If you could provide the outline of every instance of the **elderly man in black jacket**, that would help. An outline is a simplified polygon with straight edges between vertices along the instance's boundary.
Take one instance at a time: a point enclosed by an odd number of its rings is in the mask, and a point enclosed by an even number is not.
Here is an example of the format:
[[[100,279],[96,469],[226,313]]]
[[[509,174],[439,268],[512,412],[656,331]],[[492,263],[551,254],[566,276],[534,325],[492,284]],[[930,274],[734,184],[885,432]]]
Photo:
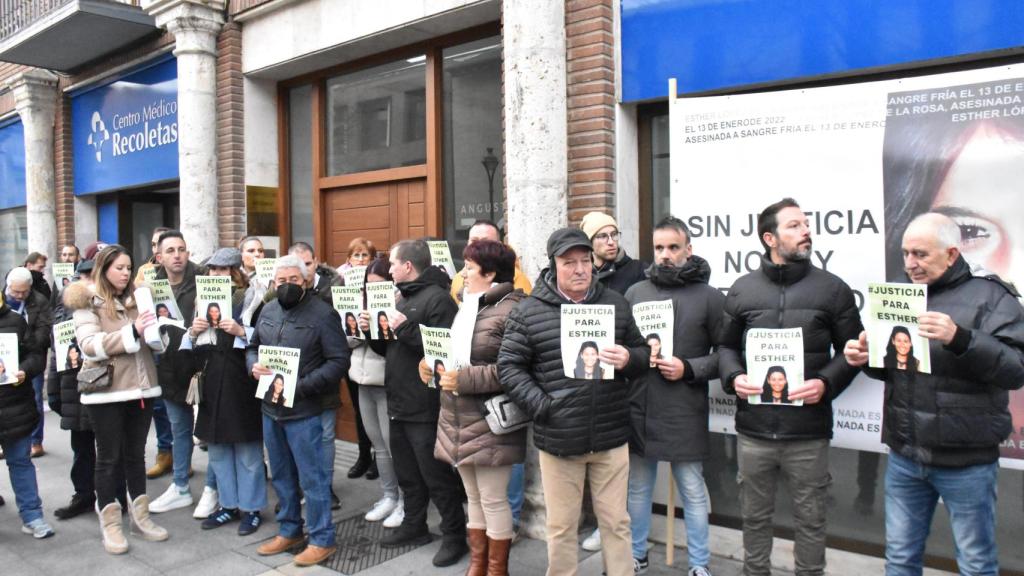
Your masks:
[[[322,439],[323,395],[337,390],[338,381],[348,372],[350,352],[337,316],[331,308],[306,288],[309,274],[302,260],[291,254],[276,260],[274,269],[275,299],[264,306],[246,351],[247,363],[253,378],[274,374],[272,370],[259,364],[259,349],[262,345],[301,349],[292,407],[263,401],[263,434],[268,454],[273,486],[282,504],[277,519],[280,526],[278,536],[257,548],[260,555],[280,554],[303,540],[300,486],[306,502],[306,524],[309,534],[309,546],[294,559],[298,566],[315,565],[335,552],[335,535],[331,518],[330,471],[323,456]]]
[[[673,312],[673,348],[651,358],[652,366],[634,381],[630,403],[633,432],[630,441],[629,508],[633,541],[633,558],[639,567],[647,566],[647,544],[651,515],[652,496],[659,461],[669,462],[682,498],[686,521],[689,575],[709,576],[708,519],[709,507],[701,462],[709,456],[708,418],[708,381],[718,376],[718,355],[714,345],[721,322],[724,297],[719,290],[709,285],[711,269],[706,260],[693,254],[688,230],[681,220],[669,215],[656,225],[653,232],[655,263],[649,270],[649,279],[631,287],[624,296],[633,305],[649,302],[671,301]]]
[[[629,386],[624,379],[641,375],[647,368],[651,353],[635,324],[629,304],[624,297],[598,283],[592,274],[590,239],[579,229],[563,228],[552,233],[546,245],[551,267],[542,271],[531,294],[510,312],[498,361],[499,379],[513,400],[533,417],[535,445],[538,449],[547,515],[548,575],[574,575],[577,570],[577,530],[584,483],[589,473],[593,503],[602,535],[604,562],[609,576],[633,575],[634,570],[630,548],[630,530],[625,498],[628,484]],[[594,380],[571,378],[564,375],[561,347],[561,305],[566,304],[601,304],[614,306],[615,345],[599,351],[600,360],[615,367],[614,378]]]
[[[428,500],[433,501],[441,516],[442,545],[433,559],[435,566],[448,566],[456,563],[469,550],[466,541],[466,519],[462,504],[461,480],[449,465],[433,458],[440,407],[440,390],[424,385],[419,376],[418,366],[424,355],[419,327],[450,328],[458,309],[449,292],[450,282],[444,271],[431,265],[429,246],[423,240],[404,240],[395,245],[390,252],[391,274],[401,295],[392,319],[396,341],[370,340],[373,351],[386,357],[385,385],[390,423],[390,447],[398,480],[404,496],[405,517],[401,526],[382,540],[382,545],[389,547],[431,541],[426,522]],[[369,330],[369,318],[364,313],[360,320],[361,329]]]
[[[50,333],[53,322],[53,314],[48,295],[36,290],[35,274],[27,268],[20,267],[11,269],[6,278],[5,298],[10,306],[27,321],[27,330],[24,341],[33,348],[41,348],[45,351],[49,347]],[[43,388],[44,382],[42,371],[30,378],[34,392],[37,411],[42,415],[43,409],[44,392]],[[45,454],[42,444],[44,432],[42,419],[32,431],[32,441],[31,452],[33,458]],[[44,255],[38,254],[44,265],[46,260]]]
[[[6,462],[23,526],[22,531],[37,538],[45,538],[55,533],[43,518],[42,504],[39,494],[35,468],[30,458],[32,431],[40,421],[41,415],[35,405],[33,388],[25,383],[44,371],[48,340],[41,343],[32,339],[25,313],[13,309],[8,303],[9,295],[0,304],[0,333],[17,335],[18,370],[14,371],[14,366],[3,366],[4,385],[0,385],[0,443],[6,455]],[[31,276],[24,286],[31,293]],[[20,271],[27,273],[24,268],[15,268]]]
[[[826,490],[829,483],[828,451],[833,429],[831,401],[846,389],[857,372],[837,352],[863,329],[851,289],[835,275],[810,265],[812,239],[807,217],[794,200],[787,198],[769,206],[758,216],[758,233],[766,252],[759,269],[738,279],[729,290],[725,304],[719,351],[721,382],[726,392],[737,395],[736,424],[741,505],[745,559],[744,573],[751,576],[769,575],[772,543],[772,519],[779,475],[786,475],[793,504],[795,538],[794,553],[797,575],[821,575],[825,567]],[[790,382],[789,400],[802,400],[802,405],[750,404],[747,398],[762,395],[762,382],[749,382],[744,354],[747,330],[753,328],[777,329],[802,328],[804,382]]]
[[[974,276],[960,253],[961,232],[959,226],[945,215],[929,213],[917,217],[907,228],[901,240],[905,271],[913,283],[928,285],[928,311],[918,316],[918,334],[927,341],[931,364],[931,373],[916,372],[913,361],[882,368],[863,368],[867,375],[885,382],[882,439],[890,448],[886,477],[886,574],[921,574],[925,546],[937,500],[941,497],[949,512],[960,571],[965,574],[995,574],[999,573],[996,539],[996,484],[1000,443],[1010,434],[1012,425],[1007,393],[1024,385],[1024,312],[1015,289],[993,275]],[[848,342],[844,351],[849,364],[863,367],[868,361],[867,335],[862,331],[859,339]]]

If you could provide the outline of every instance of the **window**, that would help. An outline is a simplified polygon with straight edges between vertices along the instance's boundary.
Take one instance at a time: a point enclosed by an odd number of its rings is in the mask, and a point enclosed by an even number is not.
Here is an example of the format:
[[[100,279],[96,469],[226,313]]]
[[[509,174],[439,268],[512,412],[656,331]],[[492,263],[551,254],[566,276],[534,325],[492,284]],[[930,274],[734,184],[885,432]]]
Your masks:
[[[289,178],[291,242],[303,241],[313,244],[313,231],[312,194],[313,196],[312,165],[313,156],[312,147],[312,85],[305,85],[291,89],[289,95],[288,139],[289,143]]]
[[[7,271],[23,264],[25,256],[29,251],[27,236],[27,209],[22,207],[0,211],[0,229],[6,232],[0,236],[0,270]]]

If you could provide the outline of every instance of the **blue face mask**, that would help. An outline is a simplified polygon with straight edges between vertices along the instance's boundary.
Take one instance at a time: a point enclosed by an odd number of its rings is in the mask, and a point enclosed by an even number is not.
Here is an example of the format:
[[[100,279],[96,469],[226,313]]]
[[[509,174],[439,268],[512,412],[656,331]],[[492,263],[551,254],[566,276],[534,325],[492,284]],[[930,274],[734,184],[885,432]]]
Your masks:
[[[8,306],[14,310],[19,311],[23,304],[23,302],[14,298],[11,296],[5,293],[5,301]]]

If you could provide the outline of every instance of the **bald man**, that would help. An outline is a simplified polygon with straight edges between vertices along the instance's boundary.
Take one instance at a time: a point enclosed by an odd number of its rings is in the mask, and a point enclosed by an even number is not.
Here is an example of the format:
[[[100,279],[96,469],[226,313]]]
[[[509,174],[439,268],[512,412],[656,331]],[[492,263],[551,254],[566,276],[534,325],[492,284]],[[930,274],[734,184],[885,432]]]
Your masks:
[[[1008,392],[1024,385],[1024,312],[1015,289],[993,274],[973,272],[960,253],[961,233],[959,226],[945,215],[926,213],[913,220],[902,237],[902,250],[905,271],[911,282],[928,285],[928,311],[918,316],[918,333],[928,341],[932,374],[916,372],[916,362],[904,362],[885,368],[868,368],[867,334],[846,343],[844,353],[849,364],[862,367],[868,376],[886,382],[882,439],[890,448],[885,483],[886,539],[886,575],[921,574],[926,541],[937,502],[940,496],[948,509],[957,551],[957,563],[962,574],[998,574],[998,556],[995,537],[996,517],[996,484],[1000,443],[1010,435],[1012,423],[1008,407]]]

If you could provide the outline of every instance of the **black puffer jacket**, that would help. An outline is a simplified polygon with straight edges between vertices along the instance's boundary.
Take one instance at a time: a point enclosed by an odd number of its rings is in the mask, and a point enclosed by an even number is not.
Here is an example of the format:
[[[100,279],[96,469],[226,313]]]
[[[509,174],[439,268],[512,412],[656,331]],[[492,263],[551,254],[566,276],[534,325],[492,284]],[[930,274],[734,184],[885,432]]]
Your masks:
[[[645,270],[649,267],[646,263],[633,259],[626,254],[625,250],[620,247],[618,255],[614,262],[606,262],[601,267],[594,270],[594,274],[598,281],[604,286],[622,294],[635,284],[646,279]]]
[[[47,384],[47,392],[50,399],[50,407],[60,415],[60,427],[65,430],[80,431],[88,431],[92,429],[91,421],[86,410],[82,409],[80,401],[80,395],[77,388],[77,377],[78,369],[57,373],[55,358],[51,357],[48,367]],[[54,320],[55,324],[73,319],[72,311],[64,307],[63,296],[67,291],[61,291],[60,306],[54,309]],[[52,330],[51,332],[51,347],[52,345]]]
[[[19,370],[24,371],[26,376],[24,381],[18,385],[0,385],[0,441],[6,442],[22,438],[30,434],[39,422],[40,416],[35,403],[34,391],[30,380],[44,370],[46,351],[45,343],[42,347],[29,344],[26,338],[29,333],[28,325],[22,316],[14,311],[0,298],[0,333],[17,333],[19,345]]]
[[[630,442],[631,452],[659,461],[680,462],[701,460],[709,457],[708,418],[708,381],[718,377],[718,353],[714,349],[714,342],[720,329],[724,296],[719,290],[708,285],[711,272],[710,265],[702,258],[693,255],[682,267],[652,266],[649,270],[649,280],[636,284],[627,291],[626,298],[630,304],[669,300],[673,301],[674,321],[672,356],[684,361],[685,370],[682,380],[667,381],[657,368],[648,368],[633,381],[630,403],[633,431]]]
[[[54,321],[53,310],[48,297],[33,289],[25,304],[27,314],[28,332],[25,339],[31,347],[36,348],[48,349],[50,345],[52,326]]]
[[[819,403],[794,406],[752,405],[745,401],[737,401],[736,428],[738,432],[762,439],[779,440],[823,439],[833,437],[832,400],[848,387],[857,372],[846,363],[842,353],[846,342],[859,336],[862,326],[852,291],[839,277],[813,266],[807,261],[778,265],[763,257],[760,268],[738,279],[730,289],[725,303],[719,351],[722,386],[727,393],[734,394],[733,378],[746,373],[745,352],[746,331],[751,328],[803,328],[804,379],[821,378],[825,383],[827,391]]]
[[[1008,406],[1008,390],[1018,390],[1024,383],[1024,311],[1013,288],[1004,284],[996,277],[974,277],[962,257],[941,277],[928,287],[928,310],[948,314],[957,325],[957,332],[949,346],[930,340],[931,373],[908,373],[904,370],[865,368],[866,375],[886,381],[882,439],[895,452],[923,463],[937,466],[960,467],[995,462],[999,456],[999,445],[1011,432],[1012,424]]]
[[[298,379],[292,408],[263,402],[262,412],[275,420],[293,420],[321,414],[324,410],[322,397],[338,389],[338,384],[348,371],[350,352],[337,315],[332,308],[308,291],[297,305],[288,310],[283,309],[277,300],[268,302],[263,308],[246,351],[246,372],[251,374],[252,365],[258,362],[258,349],[260,345],[296,348],[301,350]]]
[[[163,329],[169,337],[165,352],[159,358],[157,368],[158,381],[162,391],[162,398],[180,403],[185,403],[190,381],[195,371],[192,355],[180,350],[181,339],[190,326],[195,313],[196,286],[195,279],[196,275],[202,275],[205,271],[191,261],[186,264],[183,280],[175,292],[175,299],[183,318],[185,329],[181,329],[175,326],[168,326]],[[156,279],[167,279],[167,272],[165,268],[157,267]]]
[[[535,446],[552,455],[563,457],[607,450],[626,444],[630,437],[629,386],[625,379],[640,375],[648,367],[650,351],[635,324],[630,306],[623,296],[602,286],[594,279],[584,304],[602,304],[615,306],[615,342],[629,349],[630,359],[624,371],[616,371],[614,380],[588,380],[569,378],[564,375],[561,348],[561,304],[573,304],[561,295],[556,286],[554,273],[545,268],[541,273],[531,294],[510,312],[498,360],[499,380],[512,399],[533,418]]]
[[[415,281],[396,284],[401,296],[396,303],[396,309],[408,318],[395,331],[396,341],[368,340],[372,349],[386,358],[385,383],[389,417],[400,421],[419,422],[437,422],[440,410],[439,389],[426,386],[420,379],[418,371],[419,362],[424,356],[420,331],[420,325],[435,328],[450,328],[459,308],[449,294],[450,280],[445,272],[439,268],[432,266],[422,272]]]

